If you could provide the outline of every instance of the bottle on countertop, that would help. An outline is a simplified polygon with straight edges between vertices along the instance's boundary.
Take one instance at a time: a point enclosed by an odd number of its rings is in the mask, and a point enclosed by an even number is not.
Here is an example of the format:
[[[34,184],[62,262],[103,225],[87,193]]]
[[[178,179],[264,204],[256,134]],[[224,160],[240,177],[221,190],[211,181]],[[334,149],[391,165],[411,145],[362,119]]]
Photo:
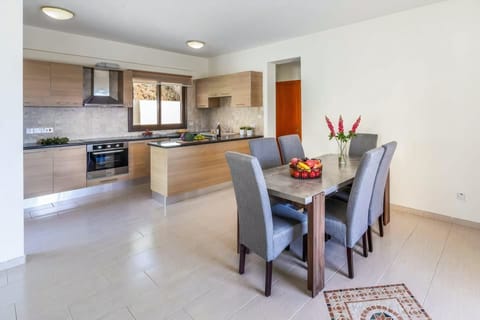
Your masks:
[[[221,129],[220,122],[217,122],[216,133],[217,138],[220,138],[221,136]]]

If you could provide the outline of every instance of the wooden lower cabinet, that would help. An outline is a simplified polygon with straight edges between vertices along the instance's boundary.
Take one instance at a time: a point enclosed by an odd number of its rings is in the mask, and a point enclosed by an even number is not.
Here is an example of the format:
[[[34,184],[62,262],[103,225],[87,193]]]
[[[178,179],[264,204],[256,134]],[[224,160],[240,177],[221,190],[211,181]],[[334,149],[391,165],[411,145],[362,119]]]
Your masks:
[[[86,187],[86,147],[84,146],[69,147],[55,148],[53,155],[53,191],[54,193],[72,190]]]
[[[46,149],[28,150],[24,151],[24,198],[30,198],[48,194],[72,190],[86,187],[86,154],[85,145],[80,146],[51,148]]]
[[[141,141],[135,141],[129,142],[129,178],[133,179],[150,176],[150,147],[147,143],[159,141],[161,140],[143,140]]]
[[[24,151],[24,198],[30,198],[52,193],[53,191],[53,149],[43,149],[41,150],[30,150]]]

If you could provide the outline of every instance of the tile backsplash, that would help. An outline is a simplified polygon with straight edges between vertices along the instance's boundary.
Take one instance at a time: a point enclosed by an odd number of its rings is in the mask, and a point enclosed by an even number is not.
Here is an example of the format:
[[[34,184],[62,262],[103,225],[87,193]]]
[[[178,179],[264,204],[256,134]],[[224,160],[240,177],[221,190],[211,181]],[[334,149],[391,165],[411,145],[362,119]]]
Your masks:
[[[128,132],[128,108],[101,108],[89,107],[71,108],[49,107],[24,107],[24,143],[33,143],[39,139],[56,136],[67,137],[72,140],[117,137],[139,135],[141,132]],[[217,122],[220,122],[222,129],[226,131],[239,132],[240,126],[255,126],[255,134],[263,134],[263,107],[230,107],[230,97],[221,98],[220,107],[209,109],[199,109],[195,107],[195,92],[190,87],[187,91],[187,128],[192,131],[200,131],[209,130],[216,127]],[[53,133],[26,134],[26,128],[53,128]]]
[[[209,128],[215,128],[219,121],[222,129],[228,131],[239,132],[240,127],[247,126],[254,127],[255,134],[262,135],[264,122],[263,119],[263,107],[239,107],[231,106],[231,97],[220,98],[220,107],[209,109],[208,120]]]

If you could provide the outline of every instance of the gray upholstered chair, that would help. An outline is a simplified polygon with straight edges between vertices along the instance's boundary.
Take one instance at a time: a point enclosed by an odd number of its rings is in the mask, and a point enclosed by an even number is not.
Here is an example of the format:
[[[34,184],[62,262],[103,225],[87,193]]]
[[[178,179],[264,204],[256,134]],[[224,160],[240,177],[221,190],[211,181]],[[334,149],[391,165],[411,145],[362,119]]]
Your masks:
[[[307,225],[307,216],[291,208],[281,205],[271,207],[262,170],[258,161],[255,157],[235,152],[226,152],[226,157],[230,170],[235,193],[239,220],[239,234],[240,250],[239,273],[243,275],[245,268],[245,257],[247,248],[266,260],[265,291],[265,296],[271,296],[272,263],[292,241],[303,236],[306,243]]]
[[[363,244],[363,256],[368,257],[367,246],[368,214],[373,191],[374,183],[381,159],[384,153],[384,149],[380,147],[369,151],[364,154],[362,158],[355,177],[350,195],[349,201],[345,202],[337,199],[331,198],[326,199],[325,216],[325,230],[328,235],[339,241],[346,247],[348,266],[348,275],[350,279],[354,277],[352,249],[361,237]]]
[[[266,138],[252,139],[247,142],[249,142],[250,154],[257,158],[263,170],[274,167],[282,165],[282,163],[276,139],[272,137],[268,137]]]
[[[368,221],[368,243],[369,251],[373,252],[372,235],[371,227],[377,220],[379,224],[379,233],[382,238],[383,236],[383,223],[382,218],[384,211],[384,196],[386,183],[389,172],[390,165],[395,151],[397,146],[397,142],[393,141],[382,146],[384,149],[384,154],[380,163],[378,171],[375,180],[371,202],[369,210]]]
[[[360,158],[366,151],[376,148],[377,146],[378,135],[376,134],[358,133],[351,139],[349,149],[349,157],[356,157]]]
[[[290,160],[295,157],[300,158],[305,158],[305,154],[300,138],[296,133],[292,135],[287,135],[278,137],[278,139],[282,160],[283,164],[287,164]]]

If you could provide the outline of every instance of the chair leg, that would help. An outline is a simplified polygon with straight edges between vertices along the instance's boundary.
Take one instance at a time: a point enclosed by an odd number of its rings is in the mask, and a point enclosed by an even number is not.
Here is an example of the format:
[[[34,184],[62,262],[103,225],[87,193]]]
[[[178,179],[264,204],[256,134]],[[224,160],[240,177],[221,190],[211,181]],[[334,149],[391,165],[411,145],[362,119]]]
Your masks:
[[[373,251],[372,231],[371,226],[368,226],[367,232],[368,242],[368,247],[370,252],[374,252]]]
[[[245,268],[245,260],[246,250],[247,248],[242,244],[240,244],[240,250],[239,267],[239,274],[244,274]]]
[[[383,215],[382,215],[378,218],[379,226],[379,231],[380,237],[383,237],[384,236],[383,225]]]
[[[240,245],[239,240],[240,242],[239,234],[240,230],[239,232],[239,224],[238,209],[237,212],[237,253],[240,253]]]
[[[354,277],[353,259],[352,254],[352,248],[348,248],[347,246],[346,251],[347,251],[347,255],[348,273],[348,277],[351,279],[355,278]]]
[[[266,264],[265,283],[265,296],[268,297],[271,295],[272,274],[272,271],[273,261],[267,261]]]
[[[331,236],[329,234],[325,233],[325,242],[326,242],[331,239]]]
[[[368,257],[367,239],[367,232],[366,232],[362,235],[363,249],[363,255],[364,257]]]
[[[308,251],[308,235],[306,234],[304,235],[303,236],[303,245],[302,250],[303,248],[302,257],[303,262],[305,262],[307,261]]]

